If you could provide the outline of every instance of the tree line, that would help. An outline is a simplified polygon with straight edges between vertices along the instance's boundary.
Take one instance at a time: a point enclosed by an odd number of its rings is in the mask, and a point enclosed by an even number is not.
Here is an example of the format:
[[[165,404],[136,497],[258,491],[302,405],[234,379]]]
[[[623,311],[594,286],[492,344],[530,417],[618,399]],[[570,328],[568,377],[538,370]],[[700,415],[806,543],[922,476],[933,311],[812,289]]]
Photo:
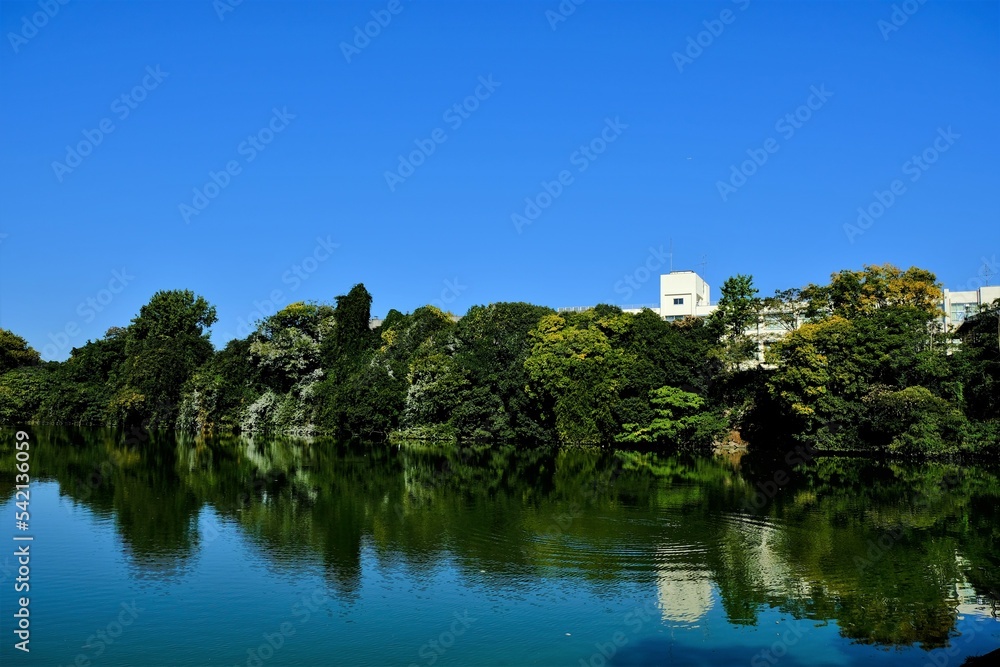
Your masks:
[[[610,304],[571,314],[521,302],[472,306],[459,320],[431,305],[406,314],[392,310],[376,329],[370,327],[371,296],[361,283],[329,303],[294,303],[257,323],[255,332],[216,351],[207,336],[217,312],[203,297],[186,290],[158,291],[127,327],[111,327],[104,337],[73,349],[65,362],[42,362],[21,336],[0,329],[0,424],[37,423],[177,429],[182,431],[324,433],[340,438],[512,442],[525,445],[567,443],[700,447],[739,437],[760,448],[785,449],[803,441],[818,449],[880,451],[907,454],[975,453],[1000,448],[1000,302],[985,307],[955,331],[942,331],[941,288],[930,271],[886,265],[836,272],[827,284],[785,290],[761,299],[750,275],[726,279],[716,311],[711,316],[667,322],[650,310],[629,314]],[[749,333],[764,322],[774,332],[760,360],[760,340]]]

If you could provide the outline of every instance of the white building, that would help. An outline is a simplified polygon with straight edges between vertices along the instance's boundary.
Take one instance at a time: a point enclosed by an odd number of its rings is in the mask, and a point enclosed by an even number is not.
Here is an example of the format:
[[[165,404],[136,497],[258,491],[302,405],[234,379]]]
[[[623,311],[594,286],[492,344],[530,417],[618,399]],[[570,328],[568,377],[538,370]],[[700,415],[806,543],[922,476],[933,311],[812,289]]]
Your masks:
[[[673,271],[660,276],[660,306],[659,313],[665,320],[670,321],[687,317],[703,317],[709,315],[717,306],[711,305],[710,294],[710,287],[695,271]]]
[[[693,271],[683,270],[660,275],[660,287],[659,306],[645,306],[668,321],[672,321],[689,317],[707,317],[718,307],[711,304],[710,287],[703,278]],[[624,312],[638,313],[643,307],[623,307]]]
[[[648,307],[669,322],[688,317],[707,317],[718,307],[710,300],[710,287],[695,271],[673,271],[660,275],[660,307]],[[978,313],[981,308],[1000,298],[1000,286],[985,286],[976,290],[962,291],[943,290],[942,308],[943,312],[941,322],[945,331],[954,331],[968,318]],[[758,359],[762,360],[767,347],[804,323],[801,313],[788,314],[783,318],[774,313],[763,312],[757,324],[745,332],[759,343]],[[642,308],[622,308],[626,312],[639,312]]]
[[[978,313],[982,306],[992,304],[994,300],[1000,299],[1000,286],[985,286],[975,290],[957,291],[943,290],[943,302],[942,307],[944,312],[942,322],[945,330],[952,331],[956,329],[968,318]]]

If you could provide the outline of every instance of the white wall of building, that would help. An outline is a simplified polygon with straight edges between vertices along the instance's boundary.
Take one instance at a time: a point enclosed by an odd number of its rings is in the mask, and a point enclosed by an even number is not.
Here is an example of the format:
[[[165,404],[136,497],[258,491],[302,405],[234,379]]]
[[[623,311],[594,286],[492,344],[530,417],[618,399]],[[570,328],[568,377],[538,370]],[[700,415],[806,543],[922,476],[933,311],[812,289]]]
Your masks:
[[[943,322],[946,330],[950,331],[955,329],[959,326],[968,318],[976,314],[982,306],[989,305],[995,300],[1000,298],[1000,286],[985,286],[976,290],[958,291],[952,291],[945,289],[942,307],[944,311]]]
[[[710,287],[695,271],[676,271],[660,275],[660,315],[668,320],[680,319],[687,316],[698,317],[704,317],[711,313],[714,308],[710,303]]]

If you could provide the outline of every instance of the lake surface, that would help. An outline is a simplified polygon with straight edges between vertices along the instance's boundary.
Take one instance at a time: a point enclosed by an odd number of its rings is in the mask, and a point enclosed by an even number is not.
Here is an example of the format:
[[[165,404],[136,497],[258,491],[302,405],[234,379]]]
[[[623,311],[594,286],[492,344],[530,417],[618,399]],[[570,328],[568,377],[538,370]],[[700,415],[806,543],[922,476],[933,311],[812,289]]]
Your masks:
[[[751,455],[707,456],[622,453],[586,449],[552,450],[350,447],[325,440],[216,438],[39,428],[32,431],[30,530],[15,531],[13,431],[2,431],[0,491],[0,663],[7,665],[268,665],[751,665],[954,665],[1000,647],[1000,479],[996,468],[931,463],[901,464],[851,458],[822,458],[803,466]],[[31,535],[30,655],[14,649],[15,536]]]

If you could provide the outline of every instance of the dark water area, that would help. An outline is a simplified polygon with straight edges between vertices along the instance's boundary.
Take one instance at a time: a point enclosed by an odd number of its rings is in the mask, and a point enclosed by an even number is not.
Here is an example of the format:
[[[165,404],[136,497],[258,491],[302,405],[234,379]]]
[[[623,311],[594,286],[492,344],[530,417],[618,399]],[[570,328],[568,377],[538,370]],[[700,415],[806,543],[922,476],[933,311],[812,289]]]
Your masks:
[[[156,432],[129,446],[119,431],[40,428],[30,431],[30,529],[16,531],[14,432],[4,430],[0,450],[0,619],[0,663],[36,665],[632,665],[955,665],[1000,647],[1000,469],[990,465],[825,456],[804,464],[750,454],[708,455],[636,453],[594,449],[525,449],[509,445],[458,449],[430,446],[347,445],[323,439],[196,437]],[[30,592],[17,592],[16,536],[31,536]],[[15,610],[21,595],[30,595],[30,654],[17,650]]]

